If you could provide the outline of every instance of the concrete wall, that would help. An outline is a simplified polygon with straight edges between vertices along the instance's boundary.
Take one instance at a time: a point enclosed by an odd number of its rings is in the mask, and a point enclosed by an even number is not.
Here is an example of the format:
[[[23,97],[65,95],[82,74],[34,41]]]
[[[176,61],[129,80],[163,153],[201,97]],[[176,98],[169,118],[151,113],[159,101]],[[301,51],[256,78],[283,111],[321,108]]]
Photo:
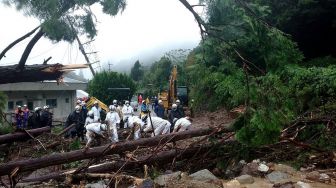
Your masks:
[[[54,120],[64,120],[69,114],[71,112],[74,110],[74,105],[76,101],[76,90],[61,91],[57,90],[59,91],[5,91],[5,95],[6,93],[8,97],[8,102],[13,102],[14,104],[14,109],[12,110],[8,109],[8,105],[5,110],[8,112],[14,112],[14,111],[16,107],[16,102],[20,101],[24,104],[28,104],[28,102],[32,102],[33,104],[33,108],[37,107],[38,106],[42,107],[46,105],[46,100],[49,99],[56,99],[57,103],[57,106],[51,109],[54,115]]]

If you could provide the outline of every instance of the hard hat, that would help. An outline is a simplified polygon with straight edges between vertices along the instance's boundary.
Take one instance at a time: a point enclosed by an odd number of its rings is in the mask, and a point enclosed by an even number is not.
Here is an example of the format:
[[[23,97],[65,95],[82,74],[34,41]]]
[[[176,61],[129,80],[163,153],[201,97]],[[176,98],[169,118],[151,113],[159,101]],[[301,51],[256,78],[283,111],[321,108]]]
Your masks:
[[[17,108],[21,108],[20,104],[19,106],[18,104]]]
[[[37,111],[41,109],[41,107],[35,107],[34,110]]]
[[[117,100],[115,98],[113,101],[113,104],[117,104]]]
[[[176,103],[180,103],[180,100],[178,99],[177,98]]]
[[[91,110],[90,110],[87,115],[90,116],[91,116],[95,113]]]
[[[129,101],[125,101],[125,104],[129,104]]]
[[[177,108],[177,104],[173,103],[175,104],[172,104],[172,108]]]
[[[82,106],[86,105],[86,103],[87,102],[83,101],[81,103]]]
[[[81,100],[77,100],[76,104],[77,102],[77,104],[81,104]]]
[[[46,105],[42,108],[45,109],[49,109],[49,105]]]
[[[158,103],[162,103],[164,101],[160,100],[159,99]]]
[[[116,109],[117,108],[113,105],[110,105],[109,108],[111,111],[115,111]]]
[[[81,107],[78,105],[76,105],[75,108],[76,112],[78,109],[79,111]]]
[[[98,101],[94,101],[94,104],[98,104]]]
[[[27,107],[26,103],[25,105],[22,106]]]

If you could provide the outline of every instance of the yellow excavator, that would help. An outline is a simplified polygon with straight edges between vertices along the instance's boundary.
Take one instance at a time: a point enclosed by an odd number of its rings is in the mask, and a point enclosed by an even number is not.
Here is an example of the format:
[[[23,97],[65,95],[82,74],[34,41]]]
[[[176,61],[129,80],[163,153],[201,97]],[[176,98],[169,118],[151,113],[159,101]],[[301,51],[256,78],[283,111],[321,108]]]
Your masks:
[[[109,110],[108,106],[96,98],[94,97],[89,97],[86,101],[86,105],[88,109],[91,109],[94,104],[95,101],[98,101],[99,106],[106,112],[110,111]]]
[[[188,96],[187,87],[185,86],[177,86],[177,65],[174,65],[171,72],[169,80],[169,85],[168,90],[162,90],[158,95],[158,100],[162,100],[163,102],[164,107],[166,110],[170,109],[173,103],[178,99],[182,102],[183,105],[187,106],[188,102]]]

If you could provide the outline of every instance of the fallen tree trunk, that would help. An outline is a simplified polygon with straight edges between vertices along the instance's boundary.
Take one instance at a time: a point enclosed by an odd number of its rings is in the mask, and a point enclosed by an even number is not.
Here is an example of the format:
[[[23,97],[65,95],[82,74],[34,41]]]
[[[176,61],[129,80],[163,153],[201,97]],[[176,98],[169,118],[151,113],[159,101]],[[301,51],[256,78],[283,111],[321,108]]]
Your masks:
[[[4,66],[0,66],[0,84],[10,83],[25,82],[32,82],[48,80],[59,80],[62,76],[64,73],[69,72],[73,69],[87,68],[89,66],[84,64],[72,65],[53,64],[47,65],[48,64],[43,64],[41,65],[29,65],[25,66],[22,70],[17,69],[17,65]]]
[[[16,141],[24,141],[30,139],[32,139],[30,135],[29,135],[25,132],[15,132],[10,134],[0,135],[0,144],[9,143]],[[42,134],[43,133],[52,131],[50,130],[52,129],[48,126],[46,127],[44,127],[35,129],[27,130],[28,133],[35,137]]]
[[[140,147],[149,147],[154,146],[161,145],[168,142],[172,142],[184,139],[210,134],[214,130],[210,129],[194,129],[196,130],[187,131],[165,135],[158,136],[149,138],[145,138],[137,140],[126,142],[119,143],[111,145],[103,146],[92,148],[85,152],[82,150],[78,150],[65,153],[59,153],[39,158],[31,159],[27,160],[15,161],[8,162],[0,165],[0,176],[7,175],[11,173],[15,168],[19,168],[19,172],[32,171],[36,169],[43,168],[49,166],[57,165],[85,159],[93,158],[111,154],[122,153],[126,151],[132,151]],[[228,129],[224,131],[229,131]]]
[[[184,150],[176,149],[167,151],[163,151],[156,154],[139,157],[134,161],[128,161],[130,162],[122,161],[115,161],[107,163],[96,165],[91,166],[86,169],[85,173],[109,173],[121,169],[125,170],[130,169],[141,168],[145,165],[157,164],[158,165],[166,164],[173,161],[190,158],[190,157],[195,156],[199,154],[203,154],[207,151],[213,146],[210,145],[205,145],[207,146],[188,148]],[[23,179],[22,182],[40,182],[47,181],[51,179],[56,180],[63,181],[67,175],[72,175],[75,177],[79,176],[80,178],[82,175],[82,173],[77,174],[73,174],[75,170],[70,171],[54,173],[39,177],[35,178],[31,178]]]
[[[71,125],[65,128],[59,133],[58,132],[57,136],[61,136],[62,135],[77,125],[75,124],[71,124]]]

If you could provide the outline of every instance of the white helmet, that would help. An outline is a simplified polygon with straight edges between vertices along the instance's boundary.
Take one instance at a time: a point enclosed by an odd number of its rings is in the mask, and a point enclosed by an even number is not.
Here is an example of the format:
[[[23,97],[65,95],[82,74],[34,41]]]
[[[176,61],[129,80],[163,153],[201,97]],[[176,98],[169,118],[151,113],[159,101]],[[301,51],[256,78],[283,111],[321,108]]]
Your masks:
[[[98,101],[94,101],[94,104],[98,104]]]
[[[115,98],[113,101],[113,104],[117,104],[117,100]]]
[[[110,105],[109,108],[111,111],[115,111],[116,109],[117,108],[113,105]]]
[[[176,103],[180,103],[180,100],[178,99],[177,98]]]
[[[34,111],[35,110],[36,111],[41,110],[41,107],[35,107]]]
[[[129,101],[125,101],[125,104],[129,104]]]
[[[17,108],[21,108],[20,104],[19,106],[18,104]]]
[[[84,102],[83,100],[81,103],[82,106],[85,106],[86,104],[85,100]]]
[[[175,104],[172,104],[172,108],[174,109],[177,108],[177,104],[173,103]]]
[[[81,107],[78,105],[76,105],[75,108],[76,111],[80,110]]]
[[[162,103],[164,101],[160,100],[159,99],[158,103]]]
[[[76,102],[77,104],[81,104],[81,100],[77,100]]]
[[[90,116],[94,115],[94,112],[91,110],[90,110],[87,115]]]
[[[49,109],[49,105],[46,105],[42,108],[45,109]]]

